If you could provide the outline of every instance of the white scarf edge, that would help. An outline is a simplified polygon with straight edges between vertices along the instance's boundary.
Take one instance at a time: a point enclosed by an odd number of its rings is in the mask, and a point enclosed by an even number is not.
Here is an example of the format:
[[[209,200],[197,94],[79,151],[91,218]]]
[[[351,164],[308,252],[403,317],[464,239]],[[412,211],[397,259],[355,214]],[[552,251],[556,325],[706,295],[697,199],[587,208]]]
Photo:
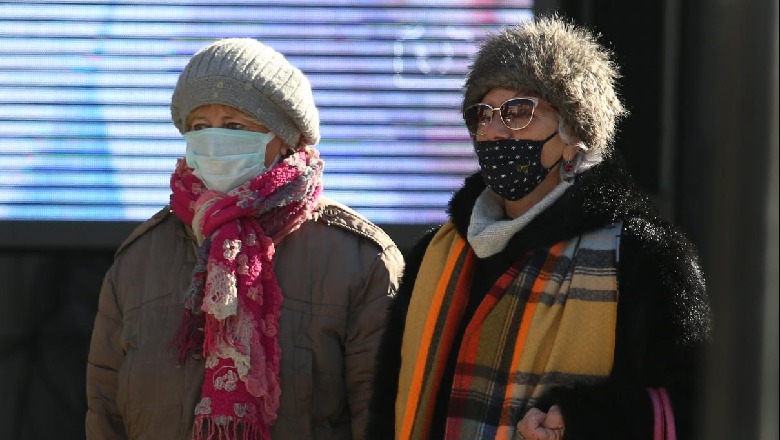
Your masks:
[[[503,199],[487,187],[476,199],[467,233],[467,239],[478,258],[486,258],[501,252],[506,246],[510,239],[543,211],[561,197],[566,190],[572,186],[573,182],[564,180],[557,185],[553,190],[521,216],[513,219],[504,219],[505,213]]]

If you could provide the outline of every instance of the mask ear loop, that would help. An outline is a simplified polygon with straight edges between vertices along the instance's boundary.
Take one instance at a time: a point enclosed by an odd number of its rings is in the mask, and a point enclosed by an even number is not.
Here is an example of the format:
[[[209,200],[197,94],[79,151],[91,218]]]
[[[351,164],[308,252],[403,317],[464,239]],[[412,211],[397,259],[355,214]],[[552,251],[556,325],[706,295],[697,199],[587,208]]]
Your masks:
[[[559,157],[558,160],[549,167],[545,168],[546,170],[546,174],[548,173],[557,165],[563,160],[563,157]],[[542,141],[544,145],[554,137],[559,134],[559,130],[556,130],[550,135],[545,139]]]
[[[275,161],[275,163],[281,160],[283,160],[293,155],[298,151],[302,149],[307,147],[304,140],[302,134],[298,142],[295,147],[288,146],[286,143],[282,146],[283,153],[280,154]]]

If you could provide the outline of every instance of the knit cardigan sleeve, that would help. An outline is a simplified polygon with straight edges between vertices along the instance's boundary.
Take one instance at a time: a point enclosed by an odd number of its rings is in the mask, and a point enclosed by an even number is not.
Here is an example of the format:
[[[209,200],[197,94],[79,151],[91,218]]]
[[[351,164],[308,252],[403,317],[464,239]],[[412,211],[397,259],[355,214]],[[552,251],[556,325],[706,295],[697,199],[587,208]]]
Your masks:
[[[696,423],[701,406],[698,399],[702,376],[702,358],[710,337],[710,311],[704,280],[695,249],[680,230],[669,224],[643,219],[630,219],[625,222],[621,242],[618,275],[619,295],[615,358],[612,372],[604,383],[552,388],[540,399],[539,407],[545,411],[553,404],[560,406],[566,426],[565,440],[594,439],[610,440],[625,439],[652,439],[653,412],[646,387],[666,387],[670,393],[679,440],[696,438]]]

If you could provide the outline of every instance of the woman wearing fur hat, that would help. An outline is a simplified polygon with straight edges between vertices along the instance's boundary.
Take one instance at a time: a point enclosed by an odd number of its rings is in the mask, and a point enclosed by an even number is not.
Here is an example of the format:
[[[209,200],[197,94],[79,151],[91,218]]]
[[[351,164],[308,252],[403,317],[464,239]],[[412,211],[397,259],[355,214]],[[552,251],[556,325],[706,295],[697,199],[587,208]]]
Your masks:
[[[181,74],[171,99],[172,120],[186,140],[186,153],[171,175],[171,204],[136,229],[120,247],[103,283],[88,361],[86,430],[88,439],[360,439],[365,429],[374,358],[383,326],[389,294],[396,290],[403,263],[399,250],[384,232],[349,208],[321,197],[323,163],[313,146],[319,141],[319,120],[308,79],[279,53],[253,39],[226,39],[215,42],[194,55]]]
[[[709,337],[709,305],[695,249],[676,227],[662,220],[646,196],[641,194],[611,148],[617,119],[626,112],[614,89],[617,72],[609,54],[588,31],[554,16],[512,27],[488,38],[480,49],[468,75],[462,109],[466,125],[471,134],[481,170],[468,178],[449,203],[450,220],[424,237],[407,256],[407,267],[398,295],[394,298],[379,353],[369,420],[368,438],[427,439],[652,439],[653,411],[647,387],[663,387],[671,397],[679,438],[692,438],[700,354]]]

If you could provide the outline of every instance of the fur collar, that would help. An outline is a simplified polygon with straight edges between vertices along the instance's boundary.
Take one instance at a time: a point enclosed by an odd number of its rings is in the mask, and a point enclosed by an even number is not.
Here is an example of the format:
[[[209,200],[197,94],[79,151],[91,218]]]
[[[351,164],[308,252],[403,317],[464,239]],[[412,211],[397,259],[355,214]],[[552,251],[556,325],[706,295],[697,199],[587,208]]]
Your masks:
[[[577,176],[574,185],[546,210],[539,215],[513,237],[503,253],[513,249],[526,249],[553,244],[561,240],[570,238],[592,229],[602,227],[614,221],[637,217],[655,221],[659,220],[659,214],[649,198],[639,191],[616,152],[599,164]],[[448,207],[448,213],[462,237],[466,236],[475,200],[486,187],[480,172],[476,172],[465,179],[464,185],[452,198]]]

